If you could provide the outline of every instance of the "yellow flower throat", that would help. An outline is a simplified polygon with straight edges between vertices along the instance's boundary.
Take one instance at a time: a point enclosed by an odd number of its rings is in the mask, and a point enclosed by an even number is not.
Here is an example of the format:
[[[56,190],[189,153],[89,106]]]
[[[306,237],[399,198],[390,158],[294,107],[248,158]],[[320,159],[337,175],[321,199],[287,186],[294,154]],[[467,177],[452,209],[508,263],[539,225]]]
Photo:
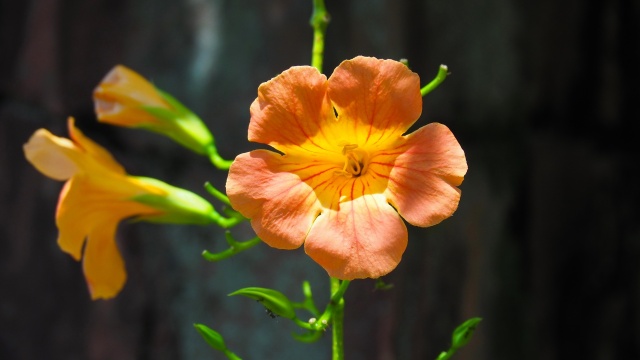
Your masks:
[[[342,170],[337,172],[348,177],[358,177],[365,173],[367,168],[368,162],[368,155],[366,151],[359,149],[357,144],[348,144],[343,146],[342,153],[343,157],[344,155],[345,161]]]

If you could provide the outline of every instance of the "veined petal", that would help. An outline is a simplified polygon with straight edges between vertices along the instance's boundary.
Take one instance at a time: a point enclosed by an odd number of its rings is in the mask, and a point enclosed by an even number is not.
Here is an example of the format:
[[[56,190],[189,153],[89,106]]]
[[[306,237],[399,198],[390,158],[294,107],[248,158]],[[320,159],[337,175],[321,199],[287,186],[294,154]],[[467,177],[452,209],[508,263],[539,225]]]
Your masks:
[[[101,298],[106,299],[112,298],[118,294],[124,285],[127,276],[122,257],[116,244],[115,237],[116,230],[119,219],[113,218],[110,219],[106,218],[102,223],[95,224],[88,236],[83,259],[83,267],[86,280],[93,300]]]
[[[380,60],[375,58],[359,56],[351,60],[343,61],[334,71],[328,81],[328,94],[338,113],[339,122],[348,122],[353,128],[351,137],[356,144],[375,143],[400,136],[419,118],[422,110],[422,98],[420,92],[419,76],[402,63],[391,60]]]
[[[250,107],[251,117],[248,134],[248,140],[270,145],[283,152],[288,153],[291,148],[302,148],[311,152],[321,151],[324,146],[316,141],[317,134],[326,141],[326,136],[322,135],[322,125],[328,121],[336,121],[331,105],[326,97],[327,85],[326,77],[318,72],[315,68],[307,66],[298,66],[291,68],[269,81],[260,85],[258,89],[258,97]]]
[[[352,201],[341,203],[338,211],[327,211],[318,217],[311,229],[305,243],[305,252],[326,270],[331,277],[347,280],[362,278],[377,278],[391,272],[398,264],[406,247],[408,236],[406,226],[397,213],[387,202],[383,194],[372,194],[358,197]]]
[[[53,135],[48,131],[44,129],[38,129],[31,137],[27,143],[23,147],[26,158],[36,169],[48,177],[56,180],[63,181],[69,179],[79,171],[78,158],[81,157],[79,150],[73,142],[68,139],[58,137]]]
[[[68,130],[71,138],[79,148],[83,150],[87,159],[91,159],[98,162],[102,166],[109,170],[119,174],[125,174],[125,170],[112,156],[108,151],[87,137],[76,127],[74,118],[70,117],[68,120]]]
[[[252,226],[260,238],[272,247],[283,249],[293,249],[301,246],[311,225],[319,213],[321,208],[312,187],[303,181],[300,176],[288,170],[296,163],[287,163],[285,157],[277,153],[265,150],[256,150],[249,153],[242,154],[237,157],[230,168],[226,186],[227,194],[231,203],[236,210],[246,217],[251,219]],[[305,165],[297,164],[298,168],[305,168]]]
[[[159,210],[128,200],[132,193],[140,193],[141,189],[137,185],[129,183],[126,176],[93,177],[88,173],[83,175],[74,177],[66,183],[60,195],[56,213],[56,223],[59,230],[58,243],[61,249],[69,254],[77,260],[80,259],[81,250],[86,238],[95,228],[99,224],[103,224],[106,219],[116,218],[120,220],[133,216],[158,214]]]
[[[391,204],[395,207],[405,220],[414,225],[426,227],[434,225],[451,216],[457,208],[461,191],[456,187],[461,184],[468,168],[464,152],[450,130],[444,125],[437,123],[431,123],[408,135],[400,153],[393,164],[387,164],[391,167],[386,194]]]

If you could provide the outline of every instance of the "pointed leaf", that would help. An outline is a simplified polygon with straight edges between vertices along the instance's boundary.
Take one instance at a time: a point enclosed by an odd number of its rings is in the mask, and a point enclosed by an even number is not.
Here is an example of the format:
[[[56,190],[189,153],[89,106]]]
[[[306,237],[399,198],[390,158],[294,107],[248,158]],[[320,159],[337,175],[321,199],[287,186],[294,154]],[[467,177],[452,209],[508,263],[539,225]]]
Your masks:
[[[452,335],[452,348],[457,349],[462,347],[466,345],[472,336],[478,323],[480,323],[482,319],[478,317],[469,319],[455,329]]]
[[[194,324],[195,328],[209,345],[213,348],[219,351],[225,352],[227,349],[225,343],[224,345],[224,340],[221,335],[217,332],[202,324]]]
[[[296,318],[294,307],[289,299],[283,294],[275,290],[265,288],[253,287],[240,289],[228,295],[230,296],[241,295],[259,301],[270,311],[274,314],[282,317],[292,319]]]

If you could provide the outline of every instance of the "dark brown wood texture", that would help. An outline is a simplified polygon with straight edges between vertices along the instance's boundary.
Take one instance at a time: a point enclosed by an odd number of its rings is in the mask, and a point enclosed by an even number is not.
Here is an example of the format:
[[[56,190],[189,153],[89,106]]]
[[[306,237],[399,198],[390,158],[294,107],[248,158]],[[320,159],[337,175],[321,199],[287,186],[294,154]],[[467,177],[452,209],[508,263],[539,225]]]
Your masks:
[[[596,1],[492,1],[326,0],[332,19],[327,36],[325,69],[328,74],[341,60],[361,55],[408,60],[426,84],[441,62],[449,65],[452,75],[437,91],[426,97],[420,125],[437,120],[451,127],[468,155],[469,168],[458,213],[435,228],[411,229],[409,246],[400,267],[385,279],[396,286],[388,292],[373,292],[373,281],[355,281],[346,296],[346,359],[434,359],[449,343],[450,330],[470,316],[485,318],[472,342],[455,359],[640,359],[640,225],[637,208],[640,198],[634,175],[638,169],[638,142],[640,63],[640,2],[632,0]],[[224,187],[224,174],[170,141],[157,135],[96,124],[90,94],[103,75],[118,62],[132,67],[197,111],[212,130],[225,158],[256,147],[246,141],[249,107],[259,84],[291,66],[309,63],[312,34],[308,26],[312,0],[161,0],[1,0],[0,5],[0,335],[0,359],[189,359],[222,358],[207,347],[191,326],[198,321],[220,330],[231,347],[246,359],[329,359],[329,336],[312,345],[298,344],[288,334],[296,329],[283,319],[272,320],[256,302],[225,296],[243,286],[274,287],[300,300],[300,281],[311,279],[320,304],[326,301],[327,281],[324,272],[300,251],[282,252],[262,246],[220,264],[205,263],[198,254],[204,249],[223,249],[223,231],[213,228],[122,224],[117,237],[126,259],[129,281],[116,300],[90,302],[79,264],[57,249],[54,210],[61,184],[42,177],[23,159],[22,144],[41,126],[66,137],[65,117],[75,115],[81,129],[112,152],[132,174],[155,177],[200,193],[205,180]],[[250,229],[238,229],[236,236],[250,238]]]

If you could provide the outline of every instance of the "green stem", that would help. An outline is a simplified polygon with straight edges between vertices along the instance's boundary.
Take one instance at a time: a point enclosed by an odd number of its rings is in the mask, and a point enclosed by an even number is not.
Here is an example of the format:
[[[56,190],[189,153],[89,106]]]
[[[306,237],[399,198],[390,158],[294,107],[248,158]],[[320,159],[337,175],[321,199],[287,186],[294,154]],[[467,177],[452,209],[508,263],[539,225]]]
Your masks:
[[[215,198],[219,200],[225,204],[229,206],[231,206],[230,202],[227,196],[223,193],[215,188],[210,182],[206,182],[204,185],[205,189]]]
[[[217,168],[221,170],[228,170],[233,162],[233,160],[228,160],[224,159],[217,153],[217,149],[214,147],[210,148],[209,147],[208,154],[209,158],[212,164]]]
[[[454,351],[450,349],[449,351],[440,353],[440,354],[436,360],[446,360],[450,359],[453,354],[456,351]]]
[[[302,285],[303,293],[305,300],[301,303],[294,303],[294,305],[307,310],[315,317],[319,317],[319,312],[315,304],[309,282],[305,280]]]
[[[298,326],[305,329],[314,331],[316,330],[313,325],[300,319],[296,317],[297,318],[292,319]]]
[[[228,350],[225,350],[223,351],[226,357],[230,360],[242,360],[241,358],[236,355],[232,352]]]
[[[332,319],[335,313],[336,307],[338,307],[341,301],[344,308],[344,303],[343,298],[344,294],[348,287],[351,282],[347,280],[341,281],[339,279],[331,278],[331,289],[332,295],[328,304],[321,316],[315,321],[313,325],[315,330],[324,330],[328,326]]]
[[[219,226],[225,229],[232,227],[245,220],[244,217],[238,216],[230,217],[228,218],[221,215],[213,209],[209,214],[210,219]]]
[[[421,95],[424,96],[431,92],[432,91],[440,85],[446,78],[448,74],[448,67],[445,65],[440,65],[438,73],[436,77],[429,83],[422,88],[421,89]]]
[[[349,284],[349,281],[344,281],[340,282],[340,280],[331,277],[331,290],[333,294],[331,298],[331,302],[336,304],[333,312],[332,327],[332,360],[344,360],[344,355],[343,328],[345,302],[343,296]]]
[[[331,302],[337,302],[341,299],[343,298],[344,294],[348,288],[350,282],[349,280],[345,280],[341,281],[339,279],[331,278],[331,285],[332,289],[331,291],[332,293]]]
[[[230,247],[227,249],[219,253],[212,253],[207,250],[203,251],[202,255],[205,260],[213,262],[222,260],[230,257],[235,255],[240,252],[247,250],[253,247],[261,242],[261,239],[258,237],[242,242],[235,241],[229,232],[225,234],[228,243]]]
[[[212,221],[216,223],[219,226],[225,229],[232,227],[247,219],[239,213],[231,209],[227,209],[226,213],[230,217],[226,217],[217,212],[214,208],[209,215]],[[225,194],[218,190],[210,183],[206,182],[204,185],[205,189],[215,198],[222,202],[228,206],[232,206],[228,198]]]
[[[313,0],[313,10],[310,23],[313,29],[313,37],[312,58],[311,65],[317,69],[318,71],[322,73],[324,50],[324,41],[326,29],[330,20],[330,16],[325,7],[324,0]]]

